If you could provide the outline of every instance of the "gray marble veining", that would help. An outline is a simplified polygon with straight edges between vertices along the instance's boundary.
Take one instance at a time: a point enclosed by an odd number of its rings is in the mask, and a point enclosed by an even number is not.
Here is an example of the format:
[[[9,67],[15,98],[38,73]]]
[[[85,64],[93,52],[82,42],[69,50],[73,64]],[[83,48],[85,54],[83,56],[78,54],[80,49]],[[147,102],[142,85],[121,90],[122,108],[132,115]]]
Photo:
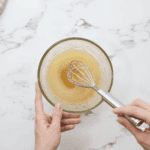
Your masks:
[[[39,62],[42,56],[49,46],[61,39],[69,37],[82,37],[94,41],[102,47],[108,55],[112,63],[114,71],[114,81],[111,93],[125,104],[130,103],[133,99],[140,98],[149,103],[150,92],[150,72],[149,68],[150,60],[150,20],[149,15],[150,11],[149,7],[150,3],[149,0],[145,0],[138,2],[134,0],[115,0],[112,4],[111,0],[102,1],[96,0],[65,0],[61,1],[45,0],[14,0],[8,2],[3,13],[0,15],[0,66],[1,70],[0,75],[0,118],[1,122],[0,127],[0,139],[4,142],[0,144],[0,149],[7,150],[13,149],[18,150],[23,149],[34,150],[34,124],[35,108],[34,104],[35,92],[35,83],[37,80],[37,71]],[[112,108],[104,102],[99,106],[92,110],[82,114],[82,121],[73,131],[67,132],[62,134],[62,140],[58,148],[58,150],[115,150],[134,150],[142,150],[142,148],[137,142],[133,135],[124,127],[117,122],[117,117],[111,112]],[[43,98],[44,108],[46,112],[52,111],[53,107]]]

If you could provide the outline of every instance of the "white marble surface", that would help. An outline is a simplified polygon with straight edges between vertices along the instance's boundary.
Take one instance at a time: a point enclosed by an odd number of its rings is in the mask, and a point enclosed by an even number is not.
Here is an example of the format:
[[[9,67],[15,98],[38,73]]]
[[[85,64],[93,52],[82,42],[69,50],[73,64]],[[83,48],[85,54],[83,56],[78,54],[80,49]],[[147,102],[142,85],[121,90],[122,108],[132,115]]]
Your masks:
[[[89,39],[100,45],[106,52],[109,56],[112,62],[114,70],[114,81],[111,93],[126,105],[135,99],[140,98],[150,104],[150,27],[150,0],[72,0],[9,0],[5,9],[0,17],[0,100],[0,150],[34,150],[34,121],[35,109],[34,105],[35,91],[35,83],[37,80],[37,71],[39,62],[42,56],[49,46],[61,39],[69,37],[81,37]],[[143,149],[137,142],[133,135],[117,122],[117,117],[111,112],[112,108],[104,102],[99,106],[87,114],[82,114],[82,122],[73,130],[62,134],[61,142],[58,150],[121,150],[141,150]],[[53,108],[43,97],[44,107],[46,112],[50,112]]]

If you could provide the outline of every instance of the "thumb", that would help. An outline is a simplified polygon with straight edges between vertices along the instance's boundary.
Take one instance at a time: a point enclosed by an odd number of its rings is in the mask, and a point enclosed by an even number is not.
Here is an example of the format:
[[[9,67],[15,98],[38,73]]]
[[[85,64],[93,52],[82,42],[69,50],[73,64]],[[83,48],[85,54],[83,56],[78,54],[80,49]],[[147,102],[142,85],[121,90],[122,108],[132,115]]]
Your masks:
[[[36,91],[35,102],[36,114],[40,114],[44,111],[43,106],[42,97],[42,93],[39,87],[39,85],[37,81],[36,83]]]
[[[60,130],[62,115],[62,105],[60,104],[56,104],[53,111],[52,119],[51,128],[53,128],[54,130],[54,128],[58,130]]]
[[[127,129],[137,138],[142,132],[142,131],[138,129],[129,121],[124,117],[118,117],[117,121],[121,124]]]

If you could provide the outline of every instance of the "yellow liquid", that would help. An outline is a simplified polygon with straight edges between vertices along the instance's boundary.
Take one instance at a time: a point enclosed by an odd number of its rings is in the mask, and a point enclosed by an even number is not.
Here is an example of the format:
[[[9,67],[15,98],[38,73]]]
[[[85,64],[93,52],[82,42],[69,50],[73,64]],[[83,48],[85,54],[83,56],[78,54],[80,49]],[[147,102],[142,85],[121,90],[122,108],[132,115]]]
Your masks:
[[[83,102],[88,100],[93,97],[96,93],[96,91],[91,88],[87,88],[79,87],[74,85],[70,82],[68,80],[67,75],[70,69],[70,65],[71,61],[76,60],[83,62],[83,63],[89,67],[93,75],[94,80],[96,85],[99,86],[100,86],[101,77],[101,73],[99,69],[99,67],[97,61],[93,56],[86,52],[78,50],[69,50],[62,53],[55,58],[49,66],[48,71],[47,79],[48,81],[48,85],[51,90],[57,98],[58,98],[62,101],[73,104]]]

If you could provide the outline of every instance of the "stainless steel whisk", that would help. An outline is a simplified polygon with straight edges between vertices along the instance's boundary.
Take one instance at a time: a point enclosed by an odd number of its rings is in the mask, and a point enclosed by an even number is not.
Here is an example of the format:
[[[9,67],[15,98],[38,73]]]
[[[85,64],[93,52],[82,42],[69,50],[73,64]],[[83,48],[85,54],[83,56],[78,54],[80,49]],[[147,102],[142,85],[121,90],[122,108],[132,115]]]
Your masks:
[[[81,61],[73,60],[70,64],[70,70],[68,74],[68,80],[73,84],[77,86],[83,87],[86,88],[92,88],[99,94],[103,97],[104,101],[108,103],[111,107],[116,108],[124,106],[126,106],[118,100],[109,93],[107,92],[105,92],[98,87],[96,85],[91,71],[88,66],[87,66],[83,63]],[[139,126],[145,122],[139,119],[136,119],[132,117],[125,115],[124,117],[130,121],[136,126]]]

